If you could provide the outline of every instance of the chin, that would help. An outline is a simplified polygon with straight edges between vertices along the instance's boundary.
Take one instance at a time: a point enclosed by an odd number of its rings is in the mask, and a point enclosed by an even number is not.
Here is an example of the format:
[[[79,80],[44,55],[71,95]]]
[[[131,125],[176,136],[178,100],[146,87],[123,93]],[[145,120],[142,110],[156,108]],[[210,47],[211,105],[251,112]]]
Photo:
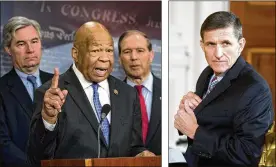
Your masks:
[[[97,77],[91,77],[89,78],[91,82],[97,82],[98,83],[104,81],[108,76],[109,75],[101,77],[95,76]]]

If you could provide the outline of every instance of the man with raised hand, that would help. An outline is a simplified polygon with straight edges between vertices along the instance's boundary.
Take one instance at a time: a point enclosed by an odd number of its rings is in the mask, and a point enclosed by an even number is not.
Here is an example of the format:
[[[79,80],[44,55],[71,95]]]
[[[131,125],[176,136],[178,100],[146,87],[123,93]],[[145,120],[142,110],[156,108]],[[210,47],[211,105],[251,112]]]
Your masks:
[[[144,149],[141,134],[141,114],[140,110],[139,99],[135,89],[110,75],[113,69],[114,57],[113,39],[107,30],[102,24],[95,22],[87,22],[78,29],[75,35],[72,50],[72,55],[74,62],[70,69],[60,76],[57,69],[55,69],[55,75],[51,82],[46,83],[36,92],[35,105],[35,113],[32,120],[28,152],[30,163],[34,165],[38,165],[42,159],[96,158],[98,155],[98,149],[97,132],[103,104],[111,104],[111,111],[103,121],[100,136],[101,157],[144,156],[153,156],[154,154]]]

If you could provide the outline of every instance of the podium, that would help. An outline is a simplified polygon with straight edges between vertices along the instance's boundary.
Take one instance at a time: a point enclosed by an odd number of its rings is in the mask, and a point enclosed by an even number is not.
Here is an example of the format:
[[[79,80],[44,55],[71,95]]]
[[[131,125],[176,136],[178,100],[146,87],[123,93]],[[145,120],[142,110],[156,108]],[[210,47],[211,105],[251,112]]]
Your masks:
[[[81,159],[63,159],[43,160],[41,162],[41,167],[74,167],[72,166],[85,167],[89,166],[91,167],[95,166],[99,167],[110,166],[117,166],[115,167],[122,166],[126,167],[129,166],[149,167],[161,167],[161,156],[156,156],[154,157],[127,157],[107,158],[101,158]]]

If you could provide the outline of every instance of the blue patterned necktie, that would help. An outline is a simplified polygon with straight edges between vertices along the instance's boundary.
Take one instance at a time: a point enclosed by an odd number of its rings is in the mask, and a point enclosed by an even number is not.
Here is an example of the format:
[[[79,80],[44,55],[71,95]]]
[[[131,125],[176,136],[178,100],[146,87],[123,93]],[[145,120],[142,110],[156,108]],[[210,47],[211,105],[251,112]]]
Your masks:
[[[102,108],[99,98],[98,87],[100,86],[96,83],[94,83],[92,84],[93,92],[93,100],[94,104],[99,120],[101,119],[101,112]],[[109,123],[107,117],[102,121],[102,126],[101,128],[106,141],[107,145],[109,145]]]
[[[214,88],[218,82],[219,82],[217,77],[215,77],[217,76],[213,77],[213,79],[212,79],[207,91],[204,97],[205,98]]]
[[[33,99],[34,93],[36,88],[38,87],[36,80],[36,77],[32,75],[28,76],[27,75],[27,79],[30,83],[31,82],[33,89],[33,94],[31,95],[30,95],[33,101]]]

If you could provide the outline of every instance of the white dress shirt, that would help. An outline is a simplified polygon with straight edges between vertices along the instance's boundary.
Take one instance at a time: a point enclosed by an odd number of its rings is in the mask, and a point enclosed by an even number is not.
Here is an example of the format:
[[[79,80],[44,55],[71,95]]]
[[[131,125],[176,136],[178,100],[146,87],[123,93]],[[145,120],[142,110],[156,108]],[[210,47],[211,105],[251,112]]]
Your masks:
[[[95,115],[99,123],[99,119],[96,111],[95,108],[93,100],[93,93],[92,82],[86,80],[81,72],[76,68],[75,64],[74,63],[72,68],[77,77],[80,82],[83,89],[91,105]],[[109,85],[107,79],[106,79],[103,81],[98,83],[99,85],[98,90],[100,102],[102,106],[105,104],[110,104],[110,98]],[[45,128],[51,131],[53,131],[55,127],[56,124],[51,124],[47,122],[43,119],[43,122],[45,126]],[[111,110],[107,116],[109,123],[111,123]]]
[[[153,87],[153,76],[151,72],[149,75],[143,83],[140,84],[143,85],[142,92],[142,94],[145,100],[146,107],[148,118],[149,122],[150,121],[151,111],[152,103]],[[128,84],[133,87],[138,84],[134,83],[128,79],[127,80],[127,84]]]

